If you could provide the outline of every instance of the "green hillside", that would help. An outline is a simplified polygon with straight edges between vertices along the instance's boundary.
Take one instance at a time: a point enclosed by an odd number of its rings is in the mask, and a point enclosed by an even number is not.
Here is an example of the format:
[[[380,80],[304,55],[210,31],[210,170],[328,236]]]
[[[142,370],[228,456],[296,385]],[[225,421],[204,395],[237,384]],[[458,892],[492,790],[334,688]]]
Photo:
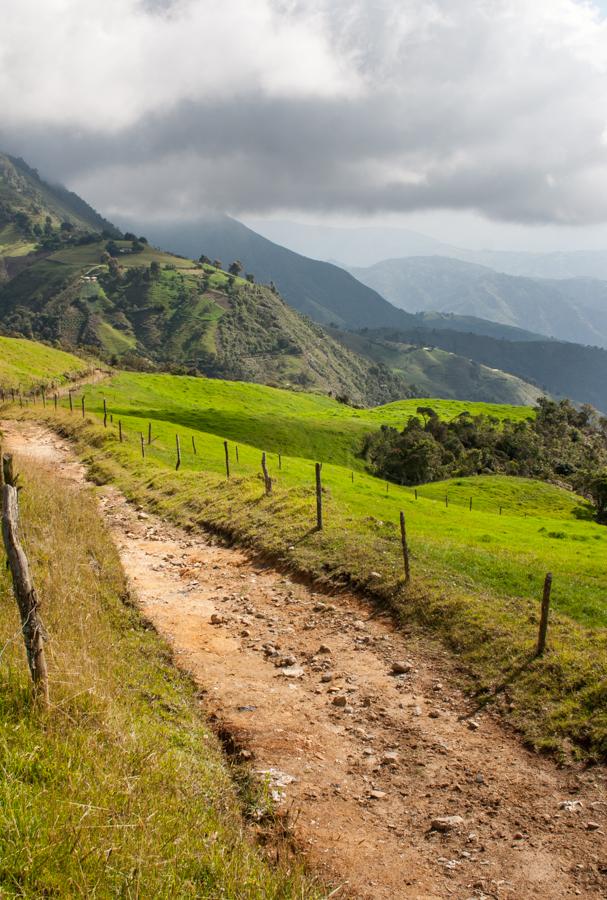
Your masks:
[[[403,377],[347,349],[286,304],[275,290],[227,273],[211,265],[201,265],[154,249],[145,243],[122,240],[110,242],[99,240],[77,246],[67,246],[32,262],[0,289],[0,323],[7,332],[58,344],[66,349],[81,348],[117,365],[152,371],[166,369],[315,390],[340,396],[356,404],[371,404],[412,395]]]
[[[0,153],[0,251],[8,255],[22,254],[25,248],[33,248],[39,239],[61,229],[62,224],[72,226],[71,230],[64,227],[64,231],[79,230],[83,232],[108,232],[118,236],[118,230],[75,194],[61,186],[48,184],[23,160]]]
[[[400,341],[369,337],[369,333],[355,333],[331,329],[332,336],[353,350],[382,364],[403,377],[417,394],[442,398],[466,398],[472,401],[512,404],[533,404],[541,392],[537,387],[515,376],[436,347],[425,347]]]
[[[85,375],[91,368],[91,364],[71,354],[28,340],[4,337],[0,336],[0,389],[20,388],[26,390],[35,387],[62,383],[70,379]]]

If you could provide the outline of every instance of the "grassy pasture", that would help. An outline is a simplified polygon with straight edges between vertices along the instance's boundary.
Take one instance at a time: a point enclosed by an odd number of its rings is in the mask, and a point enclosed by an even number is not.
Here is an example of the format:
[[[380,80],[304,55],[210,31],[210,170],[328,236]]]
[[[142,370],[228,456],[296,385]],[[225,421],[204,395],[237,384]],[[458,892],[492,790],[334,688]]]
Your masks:
[[[297,569],[321,578],[344,578],[384,598],[402,620],[438,634],[470,670],[483,697],[504,684],[493,699],[536,746],[558,748],[566,737],[592,756],[607,757],[607,575],[604,562],[607,551],[607,530],[591,521],[585,500],[557,487],[529,480],[496,476],[453,479],[414,490],[387,484],[367,474],[356,454],[364,432],[405,413],[410,404],[393,404],[373,410],[353,410],[323,396],[291,393],[255,385],[167,376],[122,374],[101,385],[86,388],[87,420],[60,410],[58,427],[75,439],[98,479],[115,481],[128,496],[189,527],[204,525],[220,529]],[[532,662],[543,577],[549,569],[554,576],[550,653],[543,660]],[[408,589],[403,583],[398,518],[401,508],[406,515],[415,582]],[[323,461],[325,531],[314,531],[314,460]],[[266,449],[275,491],[265,498],[260,466],[261,450]],[[105,431],[99,423],[104,396],[114,420]],[[175,472],[175,434],[181,438],[182,470]],[[153,441],[141,457],[140,434],[146,435],[151,421]],[[228,440],[232,478],[225,480],[224,439]],[[117,442],[117,418],[121,418],[127,441]],[[447,414],[458,414],[462,405],[447,405]],[[413,405],[439,405],[433,401],[413,401]]]
[[[71,354],[28,340],[0,336],[0,387],[29,389],[33,386],[53,382],[60,383],[85,373],[91,368],[85,361]]]
[[[46,713],[32,705],[17,611],[0,551],[0,685],[0,895],[7,898],[78,897],[228,898],[289,900],[320,897],[322,892],[304,878],[298,862],[270,863],[248,838],[241,804],[217,740],[202,717],[194,686],[171,663],[170,650],[126,602],[127,590],[117,553],[100,519],[93,495],[56,482],[52,472],[18,463],[25,490],[21,494],[21,517],[35,581],[44,603],[42,614],[50,637],[47,645],[51,707]],[[264,808],[269,803],[264,791],[251,789],[246,801]]]

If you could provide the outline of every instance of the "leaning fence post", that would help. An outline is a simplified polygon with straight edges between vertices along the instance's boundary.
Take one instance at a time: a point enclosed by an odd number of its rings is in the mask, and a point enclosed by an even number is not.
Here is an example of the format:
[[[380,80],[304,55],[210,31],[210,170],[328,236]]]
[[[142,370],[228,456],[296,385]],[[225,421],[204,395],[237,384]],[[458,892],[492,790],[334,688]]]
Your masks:
[[[31,576],[28,560],[19,539],[18,528],[19,511],[18,506],[18,493],[14,481],[10,482],[5,478],[6,483],[2,486],[2,532],[8,563],[11,573],[15,598],[19,609],[28,664],[34,686],[35,695],[47,707],[49,702],[48,675],[43,643],[45,632],[38,615],[39,602]],[[2,460],[3,474],[12,473],[12,458],[4,456]]]
[[[178,434],[176,434],[176,457],[177,455],[176,464],[176,471],[180,469],[181,462],[180,439]]]
[[[268,496],[272,491],[272,480],[268,472],[266,461],[266,454],[264,450],[261,459],[261,463],[264,479],[265,488],[265,492]]]
[[[238,445],[235,445],[235,450],[236,462],[239,463],[239,449]]]
[[[192,445],[193,455],[197,456],[197,451],[195,442],[195,438],[193,434],[191,437]]]
[[[227,439],[224,443],[225,461],[226,472],[226,476],[229,480],[230,476],[229,453],[228,444]]]
[[[536,657],[542,656],[545,650],[548,625],[552,580],[552,574],[548,573],[545,578],[542,601],[539,631],[536,653]]]
[[[316,487],[316,499],[317,521],[317,530],[323,530],[323,520],[322,497],[321,466],[321,464],[317,462],[315,465]]]
[[[406,534],[406,528],[404,512],[400,511],[400,522],[401,538],[403,554],[405,575],[405,582],[410,583],[410,568],[409,553]]]

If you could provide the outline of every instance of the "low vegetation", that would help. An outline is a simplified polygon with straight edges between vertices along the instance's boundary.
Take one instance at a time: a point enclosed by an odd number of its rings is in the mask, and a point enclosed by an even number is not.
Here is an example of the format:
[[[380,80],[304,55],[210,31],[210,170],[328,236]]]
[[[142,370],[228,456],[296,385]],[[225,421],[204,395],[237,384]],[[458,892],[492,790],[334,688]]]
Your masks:
[[[20,389],[24,391],[55,386],[85,375],[92,370],[93,364],[69,353],[28,340],[0,336],[0,390]]]
[[[583,498],[552,484],[506,476],[463,477],[424,485],[417,490],[386,483],[366,473],[356,455],[365,434],[403,412],[397,403],[372,411],[351,410],[326,398],[286,395],[256,386],[165,376],[122,375],[99,388],[87,388],[86,403],[95,416],[84,419],[63,411],[47,413],[54,426],[73,438],[98,479],[115,481],[131,498],[189,527],[212,527],[313,576],[360,585],[390,605],[400,619],[436,632],[474,674],[479,698],[496,703],[535,746],[555,749],[570,744],[594,758],[607,756],[607,714],[605,710],[607,608],[602,599],[607,587],[604,560],[607,531],[592,520],[593,510]],[[553,612],[548,656],[533,661],[541,587],[547,570],[554,572]],[[403,582],[398,516],[405,511],[415,578],[408,589]],[[322,461],[325,531],[314,531],[314,457]],[[260,466],[261,449],[269,450],[268,463],[274,483],[272,494],[265,497]],[[111,417],[105,430],[99,422],[105,396]],[[230,480],[225,477],[224,438],[229,438]],[[175,440],[180,435],[182,466],[175,472]],[[118,441],[117,420],[121,420],[125,442]],[[522,420],[532,415],[528,409],[519,411]],[[140,434],[144,434],[144,458],[141,453]],[[151,423],[152,443],[146,444]]]
[[[311,898],[321,895],[285,850],[283,864],[267,861],[246,832],[240,799],[216,738],[202,718],[194,687],[172,664],[169,649],[141,619],[129,603],[118,555],[100,520],[93,496],[20,463],[24,490],[20,493],[23,528],[49,636],[47,654],[50,676],[51,708],[44,712],[32,704],[17,612],[4,565],[0,566],[0,628],[2,647],[0,666],[0,894],[4,897],[50,897],[259,898]],[[261,788],[257,797],[251,788],[249,803],[263,814],[271,809]]]

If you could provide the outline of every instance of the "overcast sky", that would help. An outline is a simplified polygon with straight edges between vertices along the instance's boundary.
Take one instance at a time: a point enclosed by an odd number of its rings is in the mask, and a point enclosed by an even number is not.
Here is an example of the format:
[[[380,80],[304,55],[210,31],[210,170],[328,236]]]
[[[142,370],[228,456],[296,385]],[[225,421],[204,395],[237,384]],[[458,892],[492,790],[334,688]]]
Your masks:
[[[207,206],[252,220],[269,216],[316,221],[399,221],[452,241],[462,237],[489,243],[607,245],[607,1],[547,0],[221,0],[2,0],[0,27],[0,148],[23,155],[46,175],[65,183],[110,217],[195,217]]]

